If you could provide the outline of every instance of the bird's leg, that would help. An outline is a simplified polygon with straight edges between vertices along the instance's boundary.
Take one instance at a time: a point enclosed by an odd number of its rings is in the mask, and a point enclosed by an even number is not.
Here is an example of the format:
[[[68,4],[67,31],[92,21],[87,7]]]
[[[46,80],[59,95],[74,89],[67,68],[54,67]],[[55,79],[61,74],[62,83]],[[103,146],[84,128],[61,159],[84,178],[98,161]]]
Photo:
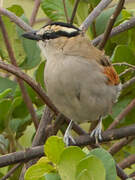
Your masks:
[[[92,132],[90,136],[93,137],[94,135],[96,142],[96,144],[98,144],[98,140],[102,140],[101,131],[102,133],[102,118],[100,115],[99,121],[96,127]]]
[[[71,120],[65,132],[64,137],[64,141],[67,146],[69,146],[70,141],[72,141],[75,145],[75,140],[73,138],[70,134],[70,130],[72,129],[73,121]]]

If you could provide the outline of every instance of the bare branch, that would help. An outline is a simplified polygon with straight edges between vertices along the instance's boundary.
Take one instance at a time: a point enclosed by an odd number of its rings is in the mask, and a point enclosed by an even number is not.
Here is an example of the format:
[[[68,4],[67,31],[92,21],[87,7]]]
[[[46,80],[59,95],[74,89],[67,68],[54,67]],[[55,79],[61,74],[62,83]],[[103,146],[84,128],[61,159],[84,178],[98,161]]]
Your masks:
[[[109,37],[111,31],[116,20],[122,9],[125,2],[125,0],[119,0],[119,2],[114,12],[110,18],[109,22],[103,36],[103,38],[100,43],[98,47],[100,50],[104,49],[106,43]]]
[[[129,103],[131,104],[127,104],[129,105],[124,109],[123,110],[115,119],[112,123],[108,128],[108,130],[112,129],[117,126],[122,119],[135,107],[135,99],[134,99]]]
[[[119,162],[119,166],[123,169],[124,169],[131,166],[131,165],[135,163],[135,155],[133,154],[131,155],[130,155],[121,162]]]
[[[31,26],[33,26],[35,22],[36,16],[38,12],[38,10],[40,6],[40,0],[35,0],[34,6],[31,17],[30,18],[30,22],[29,22]]]
[[[124,89],[131,85],[135,83],[135,77],[132,78],[126,82],[122,85],[122,89]]]
[[[113,63],[113,66],[127,66],[132,68],[135,69],[135,65],[130,64],[126,62],[121,62],[123,63]]]
[[[32,31],[32,28],[22,20],[20,19],[22,18],[20,18],[13,13],[9,11],[8,10],[1,7],[0,8],[0,14],[4,15],[8,17],[16,24],[24,30],[27,31]]]
[[[17,81],[20,87],[24,101],[28,109],[30,114],[31,114],[32,120],[34,124],[36,130],[38,127],[38,121],[35,110],[33,106],[32,102],[29,96],[22,80],[18,78],[17,77]],[[5,43],[6,47],[10,60],[13,65],[17,67],[17,63],[12,47],[9,41],[8,35],[3,22],[1,16],[0,17],[0,25],[3,36]]]
[[[81,0],[75,0],[74,8],[72,14],[70,21],[70,24],[73,24],[74,19],[77,9],[78,5],[80,1]]]
[[[125,180],[129,178],[127,174],[125,174],[125,173],[120,166],[116,164],[116,168],[117,174],[122,180]]]
[[[67,22],[68,24],[70,20],[69,19],[67,10],[66,5],[66,4],[65,0],[62,0],[63,2],[64,9],[65,15]]]
[[[111,0],[101,0],[101,1],[93,10],[90,14],[81,25],[80,28],[81,29],[84,31],[86,31],[95,19],[103,10],[104,9],[113,1]]]
[[[134,27],[135,25],[135,17],[131,18],[131,19],[127,21],[112,29],[112,30],[109,37],[112,37],[119,34],[120,33],[130,29]],[[103,38],[103,34],[102,34],[90,42],[95,46],[97,46],[102,39]]]
[[[44,91],[41,86],[37,83],[29,76],[25,73],[21,71],[18,67],[12,66],[14,65],[4,63],[1,59],[0,61],[0,68],[5,70],[13,74],[23,80],[31,86],[39,96],[44,103],[49,107],[50,107],[51,110],[54,111],[55,114],[58,114],[58,110],[56,108],[52,103]]]
[[[32,159],[34,159],[40,157],[44,155],[43,149],[43,145],[39,146],[33,147],[32,148],[25,151],[16,152],[1,156],[0,157],[0,167],[2,167],[13,164],[20,162],[28,161]],[[123,127],[118,129],[108,130],[102,133],[102,138],[103,138],[102,142],[113,141],[111,140],[119,139],[125,137],[131,136],[135,136],[135,124],[125,127]],[[89,135],[85,135],[75,138],[75,140],[76,144],[69,144],[72,145],[81,146],[90,145],[94,143],[95,141],[94,137],[90,137]]]
[[[1,178],[1,180],[6,180],[18,169],[21,165],[21,163],[16,164],[13,168],[10,169],[6,175]]]
[[[128,144],[135,139],[134,135],[133,137],[126,138],[122,139],[118,142],[114,144],[113,145],[108,151],[109,151],[109,153],[113,155],[121,150],[124,146]]]

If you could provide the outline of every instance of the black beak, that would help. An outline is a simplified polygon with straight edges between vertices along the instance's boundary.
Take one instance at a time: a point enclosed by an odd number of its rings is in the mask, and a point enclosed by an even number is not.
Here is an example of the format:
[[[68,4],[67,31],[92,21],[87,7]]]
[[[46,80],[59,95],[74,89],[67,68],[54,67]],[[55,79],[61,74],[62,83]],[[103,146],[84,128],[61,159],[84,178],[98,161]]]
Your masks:
[[[24,36],[22,37],[32,40],[36,40],[37,41],[42,40],[41,34],[40,36],[39,34],[38,36],[37,31],[30,31],[32,32],[27,32],[21,35]]]

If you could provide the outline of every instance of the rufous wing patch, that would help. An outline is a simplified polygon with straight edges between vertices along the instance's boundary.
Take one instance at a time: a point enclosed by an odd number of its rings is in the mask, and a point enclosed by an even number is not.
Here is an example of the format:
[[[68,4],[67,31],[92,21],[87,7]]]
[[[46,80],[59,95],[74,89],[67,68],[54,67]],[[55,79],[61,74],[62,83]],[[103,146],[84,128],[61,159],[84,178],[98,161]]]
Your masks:
[[[113,66],[112,65],[110,66],[105,66],[104,69],[104,74],[107,76],[108,80],[108,84],[114,85],[118,85],[120,82],[119,77]]]

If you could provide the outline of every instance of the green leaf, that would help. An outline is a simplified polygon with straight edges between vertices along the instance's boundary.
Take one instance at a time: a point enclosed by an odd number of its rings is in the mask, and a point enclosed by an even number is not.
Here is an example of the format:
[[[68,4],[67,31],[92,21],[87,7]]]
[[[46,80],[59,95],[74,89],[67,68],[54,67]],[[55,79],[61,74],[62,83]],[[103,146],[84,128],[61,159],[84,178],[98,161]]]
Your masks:
[[[106,171],[106,178],[104,179],[109,180],[116,180],[117,175],[116,171],[116,167],[115,162],[112,156],[107,151],[102,148],[97,148],[95,149],[89,152],[91,153],[88,154],[93,155],[94,155],[101,160],[103,164]]]
[[[80,174],[77,176],[77,180],[93,180],[93,179],[92,175],[90,175],[87,169],[83,169],[85,170],[82,170]]]
[[[9,89],[6,89],[2,92],[0,94],[0,100],[5,97],[10,93],[11,93],[12,89],[11,88],[7,88]]]
[[[103,11],[96,19],[96,32],[97,36],[103,33],[107,25],[109,19],[113,13],[116,7],[112,7],[114,8],[109,8]],[[115,23],[121,19],[122,19],[122,15],[120,14],[117,19]]]
[[[56,173],[49,173],[44,175],[45,179],[46,180],[61,180],[60,176]]]
[[[9,79],[8,78],[0,77],[0,93],[8,89],[11,89],[13,93],[15,91],[17,84],[16,82]]]
[[[45,61],[43,61],[39,66],[35,72],[36,81],[40,84],[41,84],[41,85],[44,89],[44,73]]]
[[[96,7],[101,0],[89,0],[92,5],[93,8]]]
[[[81,160],[86,157],[86,154],[81,150],[82,149],[78,147],[74,147],[70,146],[72,147],[67,147],[66,150],[65,148],[61,154],[58,166],[58,171],[62,179],[63,180],[77,180],[75,179],[76,167],[80,160]]]
[[[8,114],[8,116],[11,116],[12,113],[16,107],[20,105],[22,101],[22,97],[17,97],[15,98],[14,98],[11,104]]]
[[[2,16],[2,19],[4,23],[6,29],[8,33],[8,37],[10,42],[12,45],[13,50],[16,58],[17,64],[18,64],[22,63],[25,56],[21,41],[20,40],[18,37],[16,30],[16,26],[15,23],[12,22],[8,17],[4,16]],[[7,52],[1,31],[0,32],[0,54],[3,58],[5,60],[9,61],[9,57]]]
[[[10,106],[12,102],[10,99],[4,99],[0,101],[0,131],[5,130],[3,129],[7,126],[6,125],[8,114],[10,107]]]
[[[126,62],[130,64],[135,64],[135,57],[133,52],[131,48],[127,45],[120,45],[116,46],[116,47],[111,58],[113,63],[116,62]],[[116,69],[118,73],[122,72],[125,68],[126,67],[116,66],[115,69]]]
[[[26,172],[24,178],[24,180],[39,180],[39,178],[43,177],[45,173],[47,173],[53,170],[53,168],[50,164],[46,163],[41,162],[43,163],[38,163],[34,165],[31,166]]]
[[[64,149],[65,147],[65,145],[62,139],[62,138],[56,136],[52,136],[48,138],[44,146],[44,151],[49,160],[53,161],[52,162],[57,164],[59,160],[61,153]]]
[[[53,21],[61,21],[66,22],[66,19],[64,10],[63,1],[61,0],[42,0],[41,3],[41,7],[45,14]],[[72,6],[70,4],[68,0],[64,1],[66,2],[66,5],[68,17],[71,17],[72,11]]]
[[[12,5],[11,7],[7,8],[8,10],[14,13],[18,16],[22,16],[20,15],[24,14],[24,11],[22,7],[16,4]]]
[[[90,155],[88,156],[83,159],[78,163],[76,172],[76,176],[78,179],[78,174],[79,176],[81,172],[85,170],[84,169],[88,170],[86,171],[89,172],[90,177],[92,177],[92,179],[97,180],[105,180],[105,177],[106,175],[104,166],[100,159],[93,155]]]
[[[41,59],[40,56],[40,50],[38,46],[36,41],[33,41],[22,37],[22,35],[24,32],[21,28],[17,26],[16,29],[17,27],[17,31],[20,38],[21,39],[25,54],[26,54],[26,56],[24,60],[20,65],[21,68],[27,70],[31,69],[35,67],[39,64]],[[22,16],[20,17],[27,23],[28,23],[28,19],[27,21],[26,17]]]

